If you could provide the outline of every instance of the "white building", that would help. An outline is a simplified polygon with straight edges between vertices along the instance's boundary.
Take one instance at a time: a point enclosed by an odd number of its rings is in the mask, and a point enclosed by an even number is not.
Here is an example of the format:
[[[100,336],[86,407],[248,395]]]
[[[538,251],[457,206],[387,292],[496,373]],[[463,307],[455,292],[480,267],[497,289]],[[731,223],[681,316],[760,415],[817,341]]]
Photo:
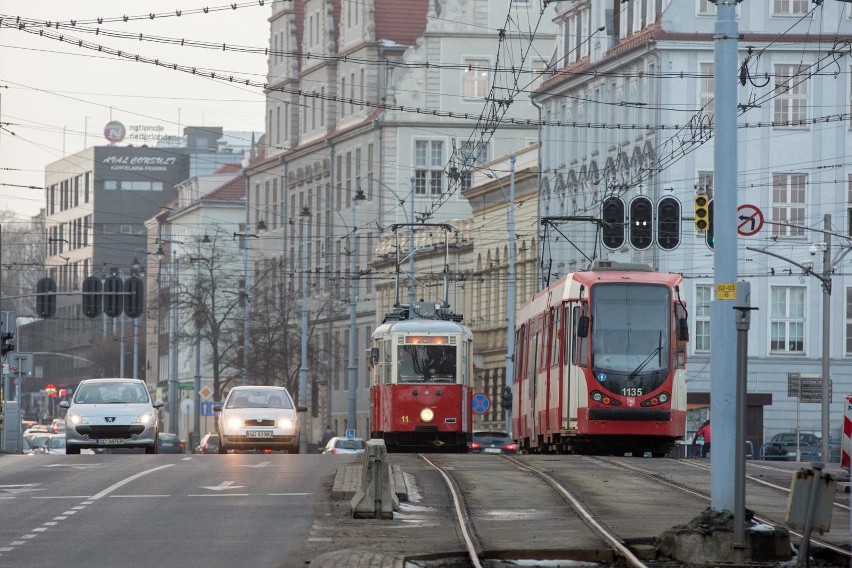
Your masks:
[[[589,257],[638,262],[685,275],[692,336],[689,369],[690,403],[695,407],[709,404],[709,317],[713,286],[713,253],[693,224],[693,198],[701,190],[713,196],[714,142],[712,138],[715,4],[709,0],[605,2],[589,1],[558,2],[556,21],[561,31],[549,78],[533,96],[547,125],[542,131],[540,217],[615,217],[601,208],[608,198],[622,198],[626,210],[624,244],[606,247],[598,223],[576,221],[559,223],[570,242],[545,245],[541,283],[587,265]],[[852,369],[847,358],[852,352],[852,282],[847,275],[849,238],[822,234],[824,215],[831,215],[831,231],[852,236],[849,213],[852,193],[852,171],[846,159],[852,145],[848,116],[851,94],[849,49],[844,44],[852,35],[852,20],[847,2],[772,1],[738,3],[739,53],[738,203],[758,207],[767,222],[755,235],[738,237],[738,277],[750,282],[757,311],[752,313],[748,363],[749,439],[758,444],[778,431],[805,430],[820,433],[820,404],[800,403],[788,393],[788,373],[821,374],[821,281],[790,262],[749,249],[764,249],[822,273],[821,258],[808,252],[816,242],[832,241],[830,356],[832,377],[831,432],[836,443],[842,421],[843,393],[852,391]],[[653,211],[662,199],[674,197],[681,205],[679,243],[660,239],[656,226],[645,243],[641,235],[631,243],[631,225],[649,202]],[[553,243],[554,231],[542,238]]]

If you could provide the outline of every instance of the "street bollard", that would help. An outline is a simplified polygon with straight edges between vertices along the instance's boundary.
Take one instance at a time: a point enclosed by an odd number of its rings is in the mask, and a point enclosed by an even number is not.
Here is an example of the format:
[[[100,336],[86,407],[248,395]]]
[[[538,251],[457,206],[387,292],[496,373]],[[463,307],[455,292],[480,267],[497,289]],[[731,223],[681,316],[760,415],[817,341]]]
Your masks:
[[[366,446],[362,470],[360,488],[350,502],[350,507],[354,518],[373,518],[392,519],[394,509],[398,507],[397,497],[391,489],[389,467],[387,460],[387,449],[383,440],[368,440]]]

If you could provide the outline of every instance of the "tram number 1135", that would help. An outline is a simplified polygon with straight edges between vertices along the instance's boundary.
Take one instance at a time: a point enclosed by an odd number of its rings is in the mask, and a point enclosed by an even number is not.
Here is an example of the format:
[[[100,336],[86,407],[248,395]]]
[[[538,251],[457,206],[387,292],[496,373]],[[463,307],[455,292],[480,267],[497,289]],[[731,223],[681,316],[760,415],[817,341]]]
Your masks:
[[[621,394],[624,396],[636,397],[637,396],[642,396],[644,390],[640,387],[626,387],[621,389]]]

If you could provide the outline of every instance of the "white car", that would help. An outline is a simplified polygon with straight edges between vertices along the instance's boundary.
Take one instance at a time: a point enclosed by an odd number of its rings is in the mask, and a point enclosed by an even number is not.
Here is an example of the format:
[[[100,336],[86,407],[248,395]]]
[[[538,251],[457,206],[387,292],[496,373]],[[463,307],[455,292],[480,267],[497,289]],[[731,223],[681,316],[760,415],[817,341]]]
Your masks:
[[[101,379],[85,379],[79,383],[71,400],[59,402],[61,407],[66,409],[65,454],[79,454],[82,448],[144,448],[147,454],[158,453],[158,442],[159,427],[157,410],[165,404],[161,401],[152,402],[145,382],[137,379],[105,378]]]
[[[365,440],[360,438],[332,437],[323,450],[322,454],[365,454]]]
[[[308,411],[305,406],[296,406],[286,388],[274,386],[239,386],[232,388],[223,404],[213,406],[217,414],[216,427],[220,440],[217,453],[223,454],[231,450],[285,450],[292,454],[299,453],[300,423],[298,413]]]

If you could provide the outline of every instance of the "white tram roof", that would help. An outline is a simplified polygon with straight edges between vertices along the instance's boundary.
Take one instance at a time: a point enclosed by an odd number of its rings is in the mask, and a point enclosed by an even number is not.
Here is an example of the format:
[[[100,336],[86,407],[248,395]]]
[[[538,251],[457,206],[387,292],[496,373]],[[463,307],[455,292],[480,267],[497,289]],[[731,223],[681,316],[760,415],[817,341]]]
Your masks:
[[[465,335],[468,339],[472,338],[472,332],[468,327],[454,321],[425,319],[409,319],[411,320],[390,321],[382,324],[377,327],[371,337],[376,338],[393,333],[396,334],[423,334],[427,335],[432,334],[436,335],[459,334]]]

